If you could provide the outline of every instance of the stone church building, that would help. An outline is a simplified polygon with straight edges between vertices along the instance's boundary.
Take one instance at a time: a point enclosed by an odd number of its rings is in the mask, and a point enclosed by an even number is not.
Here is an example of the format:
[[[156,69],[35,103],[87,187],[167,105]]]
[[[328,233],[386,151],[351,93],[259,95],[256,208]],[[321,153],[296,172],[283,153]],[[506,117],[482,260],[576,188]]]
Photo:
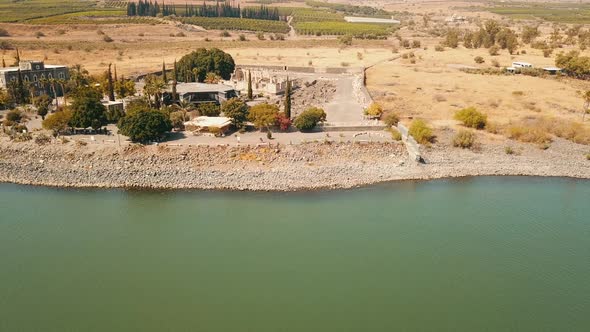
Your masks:
[[[40,61],[20,61],[19,66],[17,67],[12,67],[0,68],[0,87],[7,89],[11,86],[11,82],[17,82],[20,69],[20,74],[25,85],[29,89],[33,92],[36,97],[44,93],[48,93],[52,94],[53,90],[51,88],[50,80],[69,80],[69,72],[67,66],[55,65],[47,65]],[[63,95],[63,94],[59,85],[60,84],[55,84],[55,91],[58,97]]]

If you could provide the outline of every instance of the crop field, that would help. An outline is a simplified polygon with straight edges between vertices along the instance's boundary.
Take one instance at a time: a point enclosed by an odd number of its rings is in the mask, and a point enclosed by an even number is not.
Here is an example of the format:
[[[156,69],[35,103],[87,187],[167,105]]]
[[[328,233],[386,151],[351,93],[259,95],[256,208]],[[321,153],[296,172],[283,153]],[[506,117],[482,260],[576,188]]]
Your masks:
[[[24,1],[0,0],[0,22],[15,22],[24,21],[30,19],[83,11],[86,11],[95,9],[97,2],[89,0],[30,0]]]
[[[162,23],[158,20],[150,17],[127,17],[125,11],[117,10],[95,10],[93,11],[86,11],[52,16],[27,20],[26,23],[35,24],[155,24]]]
[[[295,24],[295,28],[298,33],[305,35],[345,35],[349,34],[359,38],[384,38],[390,34],[394,28],[392,25],[378,24],[353,23],[343,22],[335,22],[329,21],[327,22],[300,22]]]
[[[517,3],[508,5],[500,4],[491,8],[473,8],[477,11],[482,11],[486,10],[493,13],[510,17],[514,19],[533,20],[540,19],[552,22],[566,23],[583,24],[590,23],[590,5],[581,3],[540,3],[536,4],[524,3]]]
[[[279,12],[281,16],[293,16],[293,22],[312,22],[335,21],[344,21],[344,15],[340,13],[330,11],[323,9],[308,8],[296,7],[279,7]]]
[[[192,17],[188,18],[180,18],[181,22],[200,26],[206,29],[221,30],[239,30],[276,33],[287,33],[289,30],[287,23],[282,21],[263,20],[253,19],[231,18],[221,17]]]

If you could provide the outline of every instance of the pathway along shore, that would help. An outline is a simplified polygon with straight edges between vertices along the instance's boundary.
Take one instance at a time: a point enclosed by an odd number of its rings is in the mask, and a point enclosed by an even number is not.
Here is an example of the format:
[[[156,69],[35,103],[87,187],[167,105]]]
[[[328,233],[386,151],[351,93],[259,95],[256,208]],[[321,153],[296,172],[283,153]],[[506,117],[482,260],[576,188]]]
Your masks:
[[[65,187],[246,190],[267,191],[284,191],[334,189],[343,189],[396,180],[425,179],[487,175],[514,175],[570,177],[590,179],[590,161],[586,160],[587,147],[560,140],[555,141],[549,150],[542,150],[530,145],[515,146],[518,155],[507,155],[501,145],[483,147],[477,152],[441,146],[435,146],[422,152],[428,164],[420,164],[410,161],[402,144],[397,142],[364,144],[342,143],[313,143],[289,146],[255,147],[197,146],[187,147],[145,146],[129,146],[120,150],[112,147],[81,146],[74,143],[38,145],[32,142],[16,143],[0,139],[0,182]]]

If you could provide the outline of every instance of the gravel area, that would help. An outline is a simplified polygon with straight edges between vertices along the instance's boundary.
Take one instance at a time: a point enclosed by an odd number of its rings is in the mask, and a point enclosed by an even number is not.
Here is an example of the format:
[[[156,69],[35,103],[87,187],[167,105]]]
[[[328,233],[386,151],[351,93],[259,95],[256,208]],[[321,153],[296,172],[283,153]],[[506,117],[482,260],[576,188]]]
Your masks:
[[[202,146],[182,147],[148,146],[130,146],[119,149],[101,146],[81,146],[75,143],[38,145],[32,142],[16,143],[0,138],[0,182],[67,187],[115,187],[172,189],[183,188],[274,191],[283,191],[350,188],[382,182],[411,179],[427,179],[484,175],[521,175],[590,178],[590,163],[585,156],[590,148],[557,139],[548,150],[541,150],[534,146],[510,142],[517,154],[507,155],[503,144],[495,144],[480,147],[477,151],[457,149],[440,143],[422,152],[428,164],[419,164],[409,161],[404,145],[395,142],[358,144],[346,143],[312,143],[296,145],[274,145],[270,147],[247,147]]]

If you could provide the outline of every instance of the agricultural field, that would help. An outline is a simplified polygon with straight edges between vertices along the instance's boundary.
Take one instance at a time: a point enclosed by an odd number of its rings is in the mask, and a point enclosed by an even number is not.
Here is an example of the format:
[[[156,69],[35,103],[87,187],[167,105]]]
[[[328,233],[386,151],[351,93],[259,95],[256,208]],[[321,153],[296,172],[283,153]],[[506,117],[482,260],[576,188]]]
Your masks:
[[[476,11],[488,11],[492,13],[508,17],[513,19],[524,20],[542,20],[560,23],[583,24],[590,23],[590,4],[586,3],[572,3],[496,3],[491,7],[473,7],[469,10]]]
[[[324,9],[306,8],[296,7],[280,7],[279,12],[281,16],[293,16],[293,23],[300,22],[313,22],[336,21],[344,21],[344,15],[340,13],[334,12],[329,11]]]
[[[127,24],[125,23],[134,24],[147,24],[160,22],[157,20],[152,18],[136,17],[127,17],[125,11],[117,9],[118,10],[102,10],[86,11],[45,17],[27,20],[26,23],[33,24]]]
[[[296,32],[303,35],[314,35],[318,36],[327,35],[351,35],[358,38],[365,38],[374,39],[385,38],[393,32],[397,28],[392,25],[378,24],[356,23],[325,21],[323,22],[299,22],[294,25]]]
[[[285,33],[289,32],[289,27],[286,22],[282,21],[263,20],[253,19],[247,19],[223,17],[190,17],[188,18],[181,18],[179,19],[182,23],[200,26],[209,30],[239,30],[275,33]]]
[[[30,0],[24,1],[0,0],[0,22],[18,22],[31,19],[84,11],[92,10],[96,8],[98,2],[90,0]]]

